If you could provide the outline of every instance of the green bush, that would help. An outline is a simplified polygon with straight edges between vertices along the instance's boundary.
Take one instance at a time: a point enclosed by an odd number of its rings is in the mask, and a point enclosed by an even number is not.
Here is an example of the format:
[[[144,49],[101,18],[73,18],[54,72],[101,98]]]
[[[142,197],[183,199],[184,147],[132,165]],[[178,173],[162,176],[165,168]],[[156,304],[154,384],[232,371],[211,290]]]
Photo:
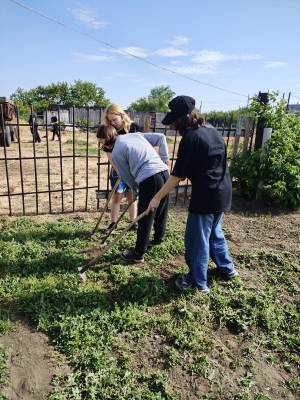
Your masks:
[[[289,114],[284,100],[277,101],[278,92],[269,94],[270,102],[266,104],[260,104],[258,97],[253,98],[250,111],[254,117],[263,117],[266,121],[266,126],[272,128],[272,136],[266,143],[264,148],[246,155],[238,154],[230,168],[231,177],[238,179],[238,190],[240,194],[245,195],[251,198],[257,196],[270,199],[279,205],[284,207],[296,209],[300,207],[300,114]]]

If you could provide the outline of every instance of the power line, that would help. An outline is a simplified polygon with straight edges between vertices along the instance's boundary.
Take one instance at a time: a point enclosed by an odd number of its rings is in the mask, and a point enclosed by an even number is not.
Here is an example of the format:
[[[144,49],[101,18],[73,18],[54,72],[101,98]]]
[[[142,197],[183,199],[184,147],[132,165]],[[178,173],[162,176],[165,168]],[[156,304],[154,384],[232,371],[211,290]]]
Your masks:
[[[221,88],[213,85],[202,82],[179,73],[163,67],[146,60],[143,58],[137,56],[119,48],[113,45],[107,43],[100,40],[95,37],[71,27],[63,23],[52,18],[37,11],[14,0],[10,0],[20,6],[43,17],[48,19],[69,29],[85,36],[98,42],[115,49],[125,54],[140,60],[153,66],[166,71],[177,75],[189,80],[223,91],[244,97],[248,97],[248,96]]]
[[[203,101],[203,104],[210,105],[208,106],[215,105],[226,105],[235,104],[244,103],[248,101],[246,100],[242,100],[238,101],[232,101],[228,102],[224,101],[223,103],[223,101],[217,102],[209,102]]]
[[[295,97],[292,93],[291,96],[296,98],[300,100],[300,98],[296,96]]]

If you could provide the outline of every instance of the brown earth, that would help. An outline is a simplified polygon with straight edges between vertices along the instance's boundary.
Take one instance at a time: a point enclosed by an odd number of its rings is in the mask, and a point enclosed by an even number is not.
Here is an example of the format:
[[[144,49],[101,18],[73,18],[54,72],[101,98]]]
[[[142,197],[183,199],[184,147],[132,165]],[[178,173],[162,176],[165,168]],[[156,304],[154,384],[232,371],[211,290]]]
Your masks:
[[[25,121],[21,121],[19,141],[12,142],[11,147],[0,147],[0,215],[9,215],[9,200],[11,204],[11,215],[19,215],[23,214],[22,193],[22,183],[24,193],[30,193],[24,195],[24,206],[26,215],[91,210],[97,210],[96,192],[99,183],[99,190],[107,190],[107,182],[108,176],[107,165],[101,165],[98,179],[97,153],[98,143],[95,136],[95,132],[90,131],[88,136],[89,142],[89,151],[87,158],[86,151],[87,132],[76,130],[74,136],[72,131],[61,131],[61,147],[58,140],[51,142],[52,132],[40,127],[39,132],[42,142],[33,144],[31,131]],[[169,157],[176,156],[178,146],[170,142],[169,147]],[[107,157],[105,153],[101,152],[100,163],[107,163]],[[48,194],[49,188],[55,192]],[[85,187],[92,187],[86,192]],[[62,185],[64,190],[63,196],[61,191]],[[174,142],[175,138],[173,136],[170,141]],[[175,142],[179,143],[180,137]],[[38,196],[34,193],[38,191]],[[37,172],[35,177],[35,168]],[[35,211],[38,206],[38,212]]]
[[[234,196],[232,210],[225,215],[223,225],[232,257],[236,262],[241,252],[254,252],[263,249],[269,252],[290,252],[297,260],[300,265],[300,212],[284,212],[270,204],[257,201],[246,201]],[[18,322],[18,330],[1,338],[1,343],[10,346],[10,352],[8,366],[12,384],[5,390],[11,400],[19,399],[28,400],[43,400],[46,394],[51,391],[51,378],[54,373],[68,373],[70,370],[65,359],[55,351],[46,335],[37,331],[28,325],[28,321],[24,315],[19,314],[15,317]],[[219,382],[221,386],[229,388],[232,393],[238,392],[237,378],[250,371],[254,364],[255,372],[252,379],[256,382],[256,389],[267,394],[274,400],[285,398],[297,400],[299,397],[283,389],[281,382],[290,378],[288,372],[274,364],[267,362],[266,355],[270,353],[265,349],[261,349],[261,343],[250,332],[242,335],[238,335],[226,328],[219,329],[212,324],[209,331],[217,345],[210,357],[214,365],[215,382]],[[211,389],[211,381],[198,374],[191,375],[180,366],[175,366],[169,374],[173,387],[177,389],[179,400],[197,400]],[[146,337],[138,344],[136,366],[139,370],[157,368],[160,362],[159,357],[155,358],[155,353],[159,354],[162,348],[166,345],[164,337],[157,335],[153,337]],[[258,261],[253,261],[251,268],[244,268],[239,271],[242,280],[254,291],[260,291],[260,277],[263,273]],[[173,280],[174,267],[184,264],[184,257],[180,256],[170,261],[170,265],[163,269],[158,268],[156,272],[162,276],[165,281]],[[180,219],[186,217],[188,198],[185,204],[181,195],[175,207],[174,200],[171,206]],[[245,361],[245,352],[250,345],[255,350],[248,365]],[[94,218],[94,215],[87,213],[79,213],[63,217],[72,219],[80,217]],[[54,215],[44,215],[35,218],[51,220],[59,217]],[[224,394],[220,399],[232,399]],[[239,360],[243,360],[243,364],[239,364]],[[136,347],[136,343],[131,344]]]

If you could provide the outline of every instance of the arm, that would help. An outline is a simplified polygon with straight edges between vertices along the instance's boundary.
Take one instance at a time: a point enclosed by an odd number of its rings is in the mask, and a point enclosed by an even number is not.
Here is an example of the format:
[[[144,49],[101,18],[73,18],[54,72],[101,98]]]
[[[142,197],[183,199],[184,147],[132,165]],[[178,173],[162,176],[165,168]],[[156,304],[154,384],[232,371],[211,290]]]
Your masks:
[[[165,197],[173,188],[177,186],[179,182],[185,179],[185,177],[183,178],[171,175],[167,181],[164,185],[157,193],[152,199],[149,204],[146,213],[147,216],[150,211],[154,211],[154,209],[158,207],[159,204],[161,199]]]
[[[166,139],[165,135],[158,133],[145,133],[144,136],[145,138],[153,147],[158,146],[159,148],[159,154],[163,162],[169,165],[170,161],[169,162],[168,148]]]
[[[117,154],[113,154],[113,161],[117,168],[116,170],[119,176],[123,177],[122,178],[126,183],[132,190],[132,195],[133,199],[137,199],[138,197],[138,185],[135,181],[134,178],[131,173],[129,164],[128,159],[128,155],[123,153],[121,155],[119,151]]]

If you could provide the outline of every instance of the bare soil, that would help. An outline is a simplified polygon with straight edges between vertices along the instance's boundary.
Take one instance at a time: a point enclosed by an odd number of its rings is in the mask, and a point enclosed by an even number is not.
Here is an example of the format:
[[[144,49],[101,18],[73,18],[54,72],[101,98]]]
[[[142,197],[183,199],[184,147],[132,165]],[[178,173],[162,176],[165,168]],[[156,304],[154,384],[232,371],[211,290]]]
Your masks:
[[[21,122],[19,139],[6,148],[0,146],[0,215],[10,215],[9,202],[11,207],[11,215],[23,215],[22,190],[24,194],[24,207],[26,215],[92,210],[97,210],[96,190],[107,190],[108,172],[106,153],[102,152],[99,160],[97,154],[98,143],[94,131],[90,131],[88,135],[85,131],[76,130],[73,136],[73,131],[66,130],[61,132],[61,144],[56,137],[52,142],[52,133],[40,127],[39,132],[42,141],[34,145],[29,127],[25,120]],[[176,156],[180,138],[176,138],[176,146],[172,143],[168,144],[170,157]],[[89,152],[86,156],[86,146],[87,138],[89,143]],[[100,167],[99,176],[97,161],[105,164]],[[175,138],[173,136],[170,141],[175,142]],[[85,187],[91,187],[88,191]],[[52,193],[48,194],[50,189]]]
[[[241,250],[253,252],[263,249],[270,252],[288,252],[295,256],[300,265],[300,213],[281,211],[273,205],[258,201],[245,201],[238,197],[234,197],[231,211],[225,215],[223,226],[233,259],[237,262]],[[10,347],[10,352],[8,366],[12,384],[3,391],[8,394],[10,400],[20,399],[27,400],[42,400],[51,390],[51,377],[58,373],[68,373],[70,369],[65,358],[55,352],[48,337],[30,326],[25,316],[17,313],[15,317],[18,322],[18,330],[1,337],[1,343]],[[251,370],[251,365],[255,364],[255,371],[253,379],[256,383],[257,390],[267,394],[274,400],[285,398],[292,399],[300,399],[297,395],[285,391],[282,386],[282,381],[290,379],[289,374],[282,368],[278,368],[278,364],[272,364],[268,362],[260,343],[256,342],[251,334],[238,335],[226,328],[220,329],[212,324],[209,331],[218,345],[210,357],[215,363],[215,373],[218,379],[213,380],[225,387],[230,387],[232,393],[238,392],[237,378]],[[170,371],[169,376],[173,386],[177,388],[179,400],[196,400],[209,391],[211,382],[198,374],[192,375],[181,366],[177,366]],[[157,367],[159,360],[151,358],[154,348],[159,352],[166,344],[161,336],[145,337],[139,345],[138,357],[136,361],[136,369],[149,369]],[[239,271],[242,280],[254,291],[260,290],[260,275],[263,273],[258,261],[255,261],[250,269],[244,268]],[[175,265],[179,266],[184,264],[183,256],[179,256],[170,261],[170,265],[156,271],[166,281],[174,280],[173,274]],[[181,195],[178,200],[176,205],[172,202],[171,209],[177,213],[179,217],[183,217],[187,214],[188,199]],[[255,349],[250,363],[237,364],[237,360],[244,360],[245,351],[250,346]],[[64,218],[94,217],[88,213],[79,213],[66,216]],[[51,220],[59,216],[48,215],[35,218]],[[221,399],[231,399],[225,395]]]
[[[9,400],[43,400],[50,392],[52,387],[51,382],[53,376],[59,374],[66,374],[72,371],[66,358],[57,352],[46,335],[41,332],[36,331],[33,327],[29,325],[27,317],[21,313],[16,313],[14,319],[16,326],[16,331],[12,332],[1,337],[0,342],[9,348],[9,355],[7,365],[9,378],[11,383],[9,386],[1,390],[1,393],[5,394]]]

